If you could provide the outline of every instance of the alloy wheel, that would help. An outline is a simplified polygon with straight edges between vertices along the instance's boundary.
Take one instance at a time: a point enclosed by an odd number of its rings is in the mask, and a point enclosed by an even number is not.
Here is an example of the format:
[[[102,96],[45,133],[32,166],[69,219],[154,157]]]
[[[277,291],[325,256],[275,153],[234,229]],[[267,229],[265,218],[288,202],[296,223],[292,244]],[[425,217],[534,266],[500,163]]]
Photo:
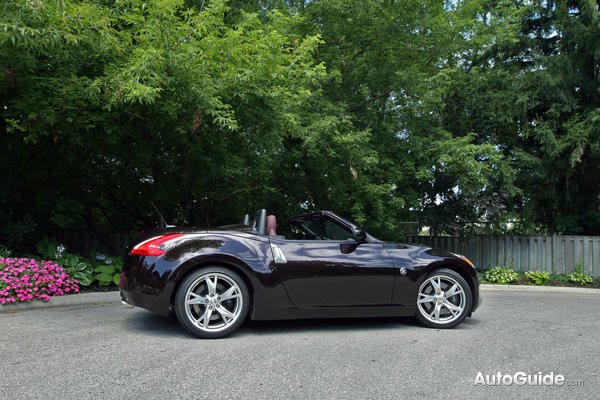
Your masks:
[[[185,313],[190,322],[202,331],[216,333],[226,330],[234,324],[240,317],[242,313],[244,300],[240,286],[230,277],[222,273],[214,272],[209,272],[198,277],[189,285],[184,297],[185,305]]]
[[[464,312],[467,302],[467,296],[463,287],[457,280],[449,276],[441,275],[434,275],[425,280],[419,289],[417,303],[420,312],[422,317],[435,324],[451,324],[460,318]]]

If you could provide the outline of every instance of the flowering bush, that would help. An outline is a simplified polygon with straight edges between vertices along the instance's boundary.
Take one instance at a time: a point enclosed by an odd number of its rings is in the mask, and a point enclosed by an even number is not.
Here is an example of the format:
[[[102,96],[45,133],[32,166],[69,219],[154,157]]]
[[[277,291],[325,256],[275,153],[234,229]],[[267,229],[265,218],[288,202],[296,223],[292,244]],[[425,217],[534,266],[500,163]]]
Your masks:
[[[93,273],[95,272],[92,264],[80,257],[74,254],[67,253],[65,245],[59,244],[58,246],[55,240],[44,237],[41,241],[36,244],[36,249],[43,259],[48,259],[55,260],[57,264],[62,267],[71,279],[76,279],[80,285],[87,286],[91,285],[94,280]]]
[[[69,293],[75,293],[79,292],[79,284],[77,280],[71,280],[63,268],[51,261],[38,261],[34,259],[24,258],[0,258],[0,304],[14,303],[19,302],[26,302],[36,299],[40,299],[44,301],[49,301],[50,296],[60,296]]]

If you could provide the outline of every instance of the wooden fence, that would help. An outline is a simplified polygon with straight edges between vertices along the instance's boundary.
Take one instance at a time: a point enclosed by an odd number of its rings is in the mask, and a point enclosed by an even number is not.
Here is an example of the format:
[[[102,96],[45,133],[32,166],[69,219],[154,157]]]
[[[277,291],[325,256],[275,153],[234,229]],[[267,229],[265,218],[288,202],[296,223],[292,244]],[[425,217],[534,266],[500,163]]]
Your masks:
[[[447,250],[456,253],[463,254],[473,261],[478,268],[487,268],[499,265],[504,266],[510,266],[516,270],[542,270],[557,274],[565,274],[573,271],[577,264],[582,264],[583,270],[594,276],[600,276],[600,236],[555,236],[532,236],[528,237],[520,236],[511,237],[491,236],[476,236],[468,238],[445,236],[407,236],[406,242],[422,244]],[[112,235],[103,241],[98,240],[93,234],[85,232],[67,231],[58,231],[53,235],[59,243],[64,244],[69,252],[89,256],[97,252],[112,255],[122,255],[127,247],[132,242],[132,237],[127,235]]]
[[[444,236],[408,236],[406,241],[410,243],[416,243],[439,248],[464,255],[474,262],[478,268],[487,268],[499,265],[504,266],[510,266],[516,270],[542,270],[557,274],[565,274],[573,271],[576,265],[581,264],[584,271],[594,276],[600,276],[600,236],[555,236],[504,237],[498,236],[478,236],[467,238]]]
[[[97,253],[100,253],[113,256],[122,256],[127,248],[131,243],[132,237],[128,235],[111,235],[107,237],[102,241],[97,238],[94,234],[89,232],[71,231],[62,230],[53,232],[50,236],[56,239],[57,243],[65,246],[68,252],[89,257]]]

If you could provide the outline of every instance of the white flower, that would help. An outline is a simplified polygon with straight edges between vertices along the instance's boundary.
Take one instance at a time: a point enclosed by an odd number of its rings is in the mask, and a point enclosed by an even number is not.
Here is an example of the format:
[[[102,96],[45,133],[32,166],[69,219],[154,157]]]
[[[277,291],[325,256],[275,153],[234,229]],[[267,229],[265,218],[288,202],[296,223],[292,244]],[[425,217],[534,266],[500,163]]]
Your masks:
[[[66,249],[66,248],[63,244],[59,244],[56,249],[55,255],[55,259],[60,259],[65,251]]]

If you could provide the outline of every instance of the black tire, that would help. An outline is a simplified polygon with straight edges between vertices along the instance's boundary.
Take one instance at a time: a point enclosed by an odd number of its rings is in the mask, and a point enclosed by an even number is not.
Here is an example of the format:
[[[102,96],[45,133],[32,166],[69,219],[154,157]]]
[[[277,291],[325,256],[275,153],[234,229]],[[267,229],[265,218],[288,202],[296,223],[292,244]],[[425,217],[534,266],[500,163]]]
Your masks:
[[[470,287],[463,277],[455,271],[444,268],[433,270],[428,274],[421,284],[417,293],[416,304],[417,312],[416,316],[420,323],[428,327],[440,329],[446,329],[455,327],[463,321],[470,312],[472,305],[472,293]],[[439,291],[435,288],[440,287]]]
[[[247,286],[244,281],[238,274],[227,268],[219,266],[206,266],[189,274],[177,287],[174,303],[175,313],[179,322],[187,331],[200,338],[207,339],[222,338],[228,336],[239,328],[245,320],[251,300]],[[233,298],[222,301],[220,295],[225,295],[227,291],[235,286],[237,284],[237,289],[232,289],[237,295]],[[186,304],[186,300],[199,303],[191,304]],[[229,319],[225,312],[235,316]],[[215,321],[214,326],[210,326]]]

